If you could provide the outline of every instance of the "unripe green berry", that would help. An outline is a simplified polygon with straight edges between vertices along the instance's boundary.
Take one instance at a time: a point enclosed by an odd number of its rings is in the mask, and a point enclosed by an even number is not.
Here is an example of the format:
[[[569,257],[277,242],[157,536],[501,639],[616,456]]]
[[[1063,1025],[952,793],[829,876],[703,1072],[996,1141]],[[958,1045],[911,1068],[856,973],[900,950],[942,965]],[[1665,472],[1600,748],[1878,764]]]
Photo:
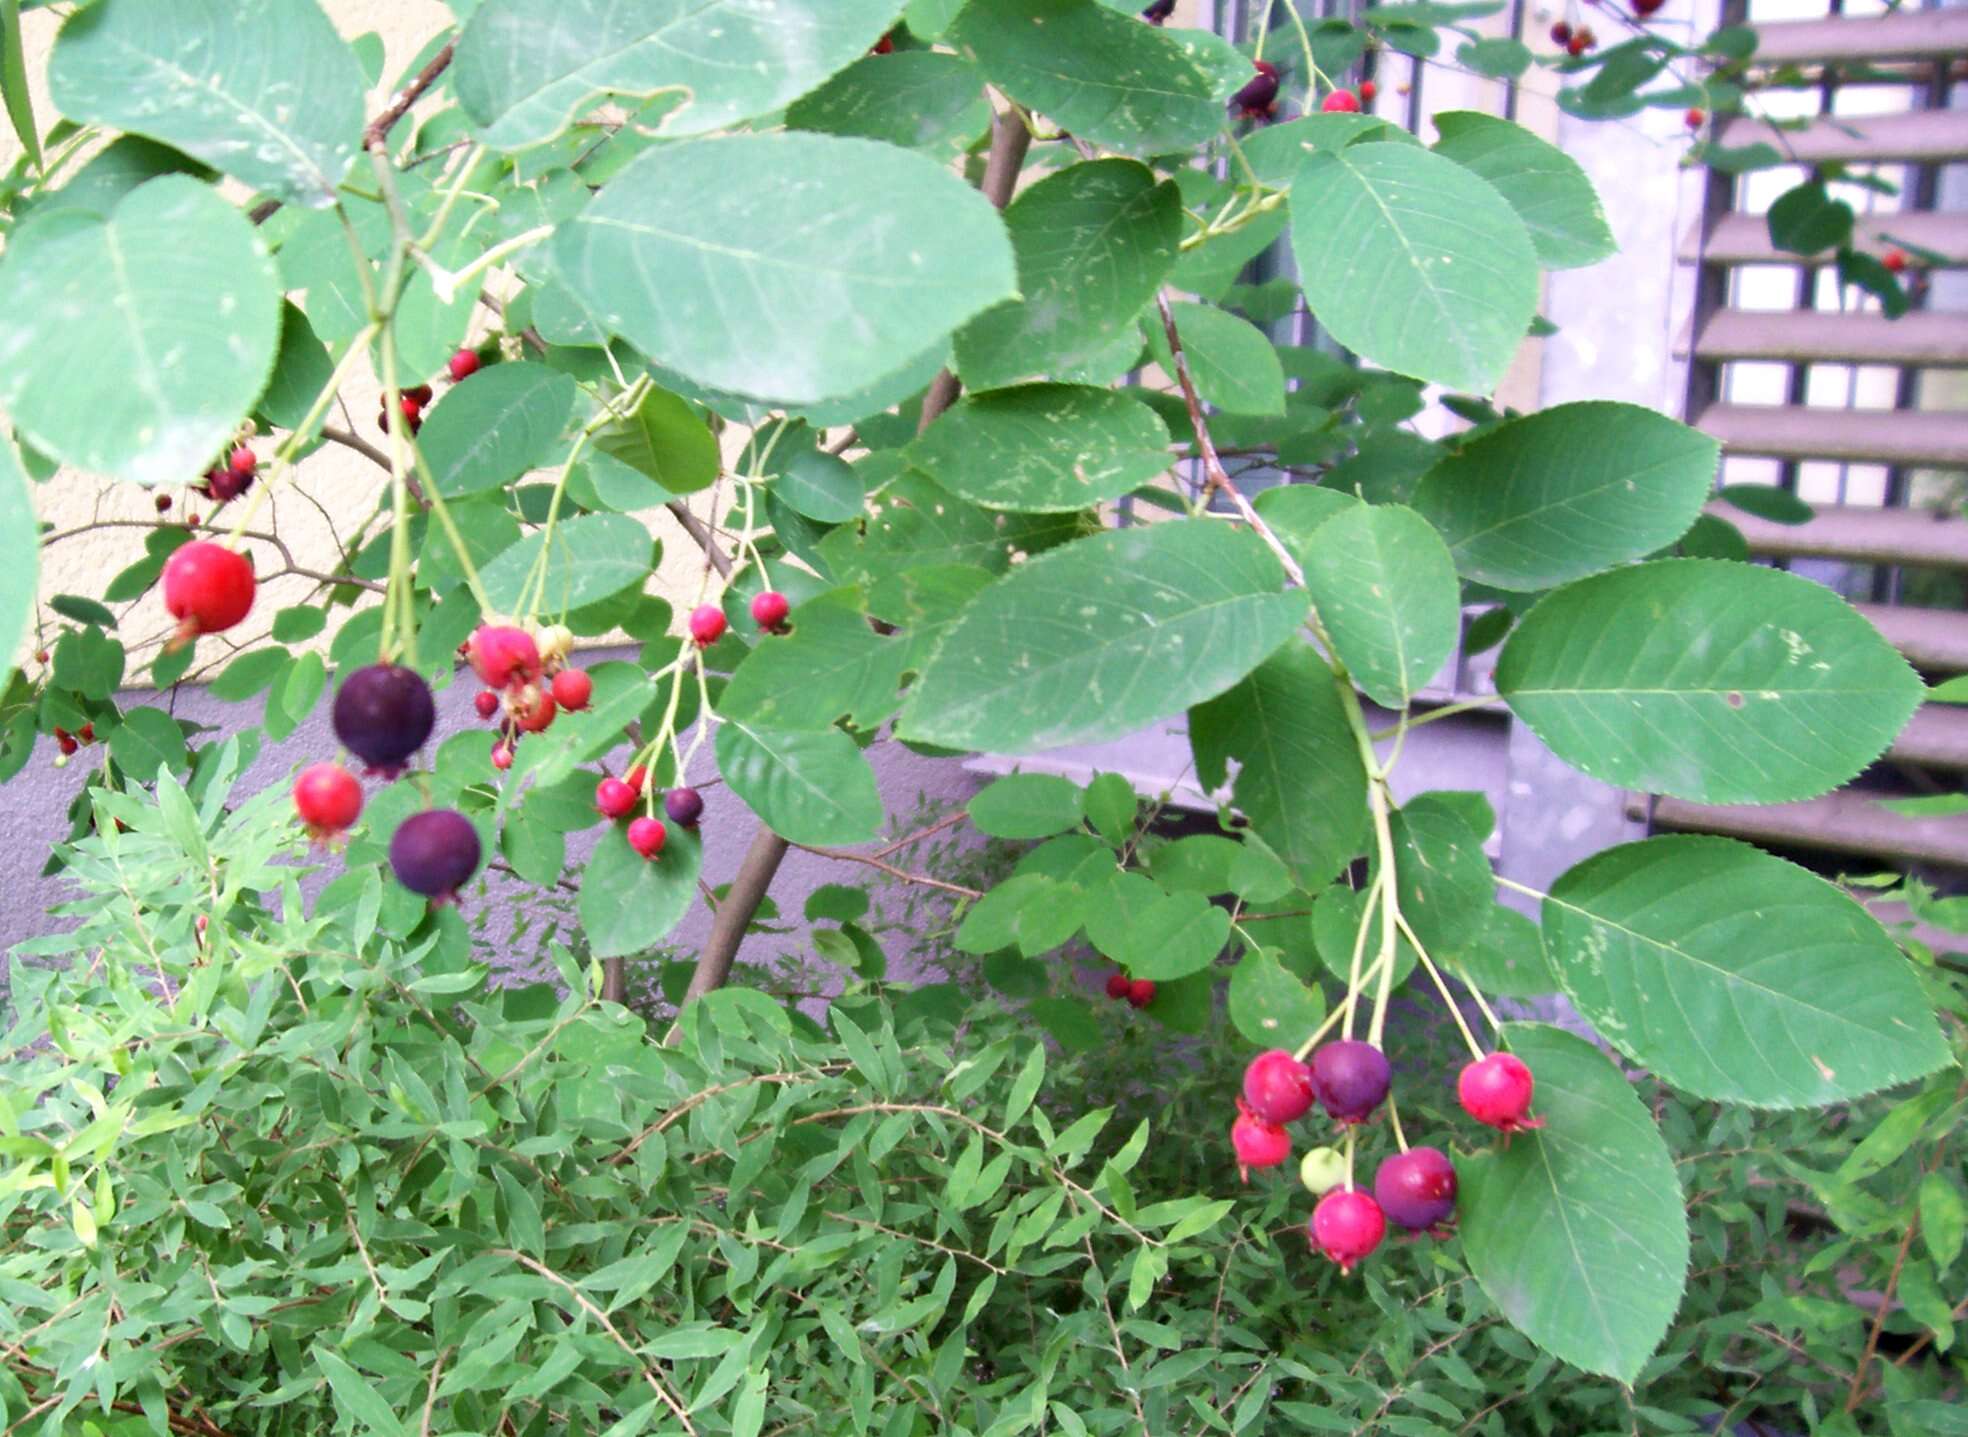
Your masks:
[[[1321,1196],[1340,1185],[1345,1179],[1345,1160],[1343,1154],[1331,1147],[1318,1147],[1309,1150],[1302,1156],[1299,1175],[1304,1186],[1314,1196]]]

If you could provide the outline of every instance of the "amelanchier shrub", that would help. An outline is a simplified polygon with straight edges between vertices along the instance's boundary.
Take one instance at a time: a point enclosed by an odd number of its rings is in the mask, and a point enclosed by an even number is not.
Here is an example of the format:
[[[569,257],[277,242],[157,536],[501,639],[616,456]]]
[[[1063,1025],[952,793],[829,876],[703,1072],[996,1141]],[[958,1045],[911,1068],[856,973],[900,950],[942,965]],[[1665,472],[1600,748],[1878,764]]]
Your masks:
[[[33,613],[33,491],[62,465],[157,491],[101,596],[56,595],[4,696],[9,774],[44,735],[99,760],[61,859],[89,893],[80,928],[19,969],[0,1133],[6,1430],[609,1432],[1256,1430],[1260,1424],[1419,1432],[1582,1426],[1535,1390],[1564,1362],[1592,1420],[1626,1431],[1737,1416],[1760,1384],[1825,1430],[1914,1430],[1945,1397],[1962,1208],[1947,975],[1818,875],[1729,839],[1655,838],[1595,855],[1537,893],[1540,924],[1498,904],[1480,795],[1391,793],[1418,692],[1458,647],[1501,643],[1496,701],[1593,779],[1704,802],[1777,802],[1826,792],[1875,760],[1924,696],[1920,678],[1829,590],[1748,562],[1739,534],[1706,516],[1715,443],[1617,396],[1522,416],[1486,400],[1537,321],[1539,271],[1602,260],[1615,241],[1578,166],[1514,123],[1443,114],[1432,145],[1364,111],[1347,78],[1380,45],[1515,74],[1529,51],[1463,32],[1489,5],[1387,7],[1359,27],[1286,17],[1246,48],[1087,0],[480,1],[365,115],[374,43],[344,44],[314,0],[94,0],[65,17],[45,77],[60,120],[37,131],[9,0],[4,92],[29,153],[0,189],[0,461],[14,630]],[[1038,843],[988,892],[888,862],[943,823],[859,859],[964,904],[952,941],[1019,1010],[967,1012],[946,987],[890,1000],[864,894],[826,892],[813,944],[858,982],[824,1033],[760,995],[717,990],[789,844],[838,856],[888,829],[867,748],[1008,754],[1117,738],[1185,716],[1198,776],[1226,799],[1221,833],[1155,842],[1123,780],[1002,779],[968,813],[984,834]],[[1844,1325],[1797,1300],[1812,1275],[1761,1264],[1776,1363],[1739,1382],[1747,1338],[1690,1291],[1690,1211],[1771,1233],[1758,1181],[1805,1184],[1846,1239],[1828,1262],[1882,1272],[1872,1320],[1831,1394],[1774,1372]],[[1121,1018],[1206,1040],[1135,1075],[1169,1085],[1177,1057],[1216,1077],[1209,1164],[1135,1193],[1149,1127],[1089,1158],[1105,1119],[1046,1089],[1044,1046],[1097,1051]],[[1690,50],[1638,29],[1616,47],[1568,41],[1575,114],[1744,104],[1753,35],[1729,30]],[[695,967],[670,1047],[608,1000],[699,899],[701,785],[716,776],[763,824]],[[488,861],[545,891],[579,888],[563,991],[490,992],[465,919]],[[1747,1114],[1833,1108],[1926,1079],[1835,1171],[1811,1168]],[[233,801],[234,774],[324,699],[339,743],[284,792]],[[198,679],[265,710],[259,726],[210,735],[118,689]],[[1650,1108],[1613,1056],[1558,1027],[1498,1021],[1485,997],[1562,992],[1620,1056],[1666,1086]],[[701,557],[702,592],[683,621],[649,591],[659,508]],[[326,442],[366,454],[388,477],[379,503],[351,506],[295,477]],[[1399,992],[1446,1004],[1461,1056],[1386,1051],[1389,1009]],[[1691,1195],[1662,1128],[1741,1133],[1723,1190]],[[1654,1409],[1620,1390],[1690,1361],[1723,1375],[1711,1397]],[[346,872],[309,913],[287,860],[308,839],[344,842]],[[1491,1390],[1455,1349],[1493,1326],[1514,1393],[1430,1395],[1436,1379]],[[1303,303],[1362,368],[1257,328]],[[474,681],[484,731],[438,734],[433,685]],[[1112,962],[1107,1005],[1046,957],[1083,941]],[[1394,1317],[1399,1366],[1313,1295]],[[316,571],[289,544],[298,513],[326,522],[344,557]],[[1471,427],[1437,442],[1408,429],[1430,384]],[[1308,480],[1245,499],[1229,466],[1251,460]],[[575,639],[628,632],[636,660],[579,666]],[[381,383],[375,430],[340,427],[365,373]],[[1239,281],[1285,235],[1298,280]],[[1686,1299],[1708,1345],[1661,1347]],[[570,876],[566,836],[602,822],[600,845]],[[170,622],[152,633],[128,606],[156,589]],[[300,596],[259,632],[271,579]],[[1242,1166],[1255,1195],[1205,1197]]]

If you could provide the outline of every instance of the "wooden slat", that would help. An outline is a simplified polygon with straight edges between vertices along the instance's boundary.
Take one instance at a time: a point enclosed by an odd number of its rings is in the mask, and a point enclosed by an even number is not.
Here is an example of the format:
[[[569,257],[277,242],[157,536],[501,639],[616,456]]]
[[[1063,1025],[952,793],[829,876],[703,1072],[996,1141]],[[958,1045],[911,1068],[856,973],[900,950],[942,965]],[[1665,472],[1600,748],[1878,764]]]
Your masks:
[[[1968,770],[1968,708],[1943,704],[1928,704],[1918,710],[1889,749],[1889,758],[1910,764],[1959,772]]]
[[[1877,411],[1715,404],[1702,411],[1695,426],[1721,440],[1728,453],[1787,459],[1874,462],[1898,466],[1961,469],[1968,468],[1968,414],[1943,411]]]
[[[1909,818],[1882,808],[1876,800],[1887,795],[1847,789],[1819,798],[1787,804],[1710,806],[1661,797],[1653,806],[1653,824],[1660,829],[1724,834],[1757,842],[1837,852],[1865,854],[1968,868],[1968,815],[1939,818]]]
[[[1931,367],[1968,367],[1968,315],[1933,311],[1910,312],[1894,320],[1879,314],[1826,311],[1755,311],[1722,309],[1707,317],[1695,344],[1695,355],[1704,361],[1767,360],[1794,362],[1840,362]]]
[[[1753,553],[1769,557],[1825,556],[1860,562],[1891,564],[1898,563],[1968,569],[1968,520],[1927,510],[1849,506],[1819,506],[1813,518],[1801,524],[1783,524],[1757,517],[1719,500],[1709,508],[1741,531]]]
[[[1950,267],[1968,266],[1968,212],[1909,211],[1859,217],[1853,239],[1858,248],[1878,254],[1895,245],[1907,245],[1939,256]],[[1778,250],[1771,242],[1765,215],[1733,212],[1718,217],[1704,240],[1699,226],[1689,229],[1680,258],[1715,265],[1774,263],[1819,267],[1836,263],[1836,252],[1828,249],[1809,257]]]
[[[1779,129],[1766,122],[1741,116],[1727,120],[1718,128],[1718,143],[1731,148],[1763,143],[1771,145],[1787,159],[1806,164],[1838,162],[1893,161],[1940,162],[1968,156],[1968,111],[1933,110],[1870,116],[1819,117],[1800,130]]]
[[[1968,612],[1950,611],[1890,605],[1857,604],[1856,608],[1913,664],[1926,671],[1940,673],[1968,672]]]
[[[1903,10],[1894,14],[1869,17],[1756,23],[1758,42],[1754,61],[1759,64],[1845,63],[1939,59],[1968,54],[1968,10],[1955,8],[1930,10]]]

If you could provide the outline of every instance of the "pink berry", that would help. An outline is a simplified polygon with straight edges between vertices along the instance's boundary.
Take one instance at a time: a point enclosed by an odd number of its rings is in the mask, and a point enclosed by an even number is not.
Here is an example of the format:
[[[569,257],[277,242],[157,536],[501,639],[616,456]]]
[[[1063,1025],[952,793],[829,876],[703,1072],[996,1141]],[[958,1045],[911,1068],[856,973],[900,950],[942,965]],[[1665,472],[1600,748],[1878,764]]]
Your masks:
[[[654,859],[664,847],[667,835],[665,824],[652,817],[645,816],[634,819],[628,826],[627,839],[631,849],[646,859]]]
[[[1691,107],[1684,113],[1684,123],[1689,130],[1700,130],[1706,119],[1705,113],[1700,107]]]
[[[477,351],[469,348],[461,348],[452,355],[446,365],[451,378],[455,382],[462,382],[480,369],[482,361]]]
[[[1896,247],[1887,250],[1881,258],[1882,265],[1891,273],[1900,274],[1907,268],[1909,258],[1905,251]]]
[[[257,470],[257,454],[249,447],[243,445],[233,450],[229,457],[228,466],[234,475],[244,477],[252,476]]]
[[[540,677],[542,665],[536,642],[523,629],[504,625],[483,625],[472,634],[467,647],[470,662],[476,674],[489,689],[502,690],[517,684],[529,683]]]
[[[162,576],[164,602],[168,613],[181,621],[179,635],[182,640],[231,628],[245,618],[254,601],[256,584],[251,564],[244,555],[213,541],[192,541],[174,551],[165,565]]]
[[[341,833],[355,822],[362,809],[363,795],[359,780],[339,764],[324,762],[312,765],[302,771],[293,788],[293,798],[297,814],[314,837],[325,838]]]
[[[1105,983],[1105,991],[1108,998],[1119,1001],[1128,999],[1132,982],[1124,972],[1117,971],[1109,975]]]
[[[1330,1116],[1343,1127],[1363,1122],[1387,1095],[1391,1075],[1385,1055],[1371,1043],[1355,1040],[1338,1040],[1324,1044],[1312,1055],[1311,1070],[1320,1102]]]
[[[609,819],[618,819],[628,814],[634,808],[637,798],[636,791],[621,779],[610,777],[602,779],[596,788],[595,799],[596,808]]]
[[[483,719],[490,720],[498,713],[501,706],[500,697],[490,689],[481,691],[475,698],[474,705],[477,714]]]
[[[1466,1064],[1459,1074],[1457,1086],[1459,1100],[1465,1111],[1478,1121],[1506,1133],[1542,1126],[1542,1120],[1528,1116],[1534,1093],[1534,1081],[1531,1069],[1512,1053],[1498,1052]]]
[[[1315,1102],[1316,1092],[1312,1071],[1291,1053],[1281,1048],[1259,1053],[1247,1067],[1243,1080],[1243,1096],[1251,1111],[1265,1121],[1276,1124],[1289,1123],[1304,1115]]]
[[[502,739],[495,741],[490,754],[490,760],[494,768],[502,772],[509,770],[514,760],[514,750],[510,743]]]
[[[543,732],[552,724],[557,712],[557,706],[551,694],[543,688],[523,691],[531,696],[516,721],[518,728],[524,732],[534,733]]]
[[[592,697],[593,682],[589,674],[584,670],[568,668],[555,675],[552,681],[551,690],[553,699],[560,707],[569,711],[577,711],[585,708]]]
[[[1342,89],[1330,92],[1321,103],[1321,111],[1328,113],[1358,113],[1361,107],[1359,98],[1350,90]]]
[[[1361,81],[1357,88],[1358,97],[1363,105],[1373,101],[1377,93],[1377,84],[1371,79]]]
[[[767,630],[777,630],[785,621],[790,611],[790,602],[784,594],[768,590],[754,597],[750,605],[750,613],[755,623],[761,628]]]
[[[647,782],[647,772],[643,765],[634,765],[624,774],[624,780],[633,791],[638,795],[642,794],[645,790]]]
[[[1247,1181],[1249,1169],[1278,1166],[1288,1158],[1290,1151],[1290,1136],[1283,1127],[1245,1110],[1240,1112],[1231,1129],[1231,1139],[1242,1177]]]
[[[1385,1235],[1386,1223],[1384,1214],[1373,1197],[1353,1187],[1342,1187],[1329,1192],[1318,1203],[1308,1226],[1308,1235],[1312,1244],[1346,1273],[1378,1247]]]
[[[1147,1008],[1154,1000],[1157,989],[1155,981],[1146,979],[1134,979],[1130,984],[1127,999],[1130,1005],[1138,1010]]]
[[[716,643],[726,630],[726,620],[722,610],[714,604],[705,604],[694,610],[689,619],[689,631],[693,640],[701,647],[708,647]]]
[[[1447,1156],[1434,1147],[1421,1146],[1388,1156],[1380,1165],[1374,1179],[1374,1197],[1386,1216],[1403,1228],[1413,1231],[1435,1229],[1448,1221],[1454,1214],[1458,1184],[1455,1169]]]

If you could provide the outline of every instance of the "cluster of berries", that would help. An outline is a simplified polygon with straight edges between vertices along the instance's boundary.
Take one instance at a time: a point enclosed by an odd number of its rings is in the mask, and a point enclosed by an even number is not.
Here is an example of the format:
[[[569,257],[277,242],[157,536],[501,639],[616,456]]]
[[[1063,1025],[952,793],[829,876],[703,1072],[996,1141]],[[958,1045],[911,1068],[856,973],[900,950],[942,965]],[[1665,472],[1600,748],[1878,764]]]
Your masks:
[[[1574,27],[1562,19],[1551,27],[1550,36],[1553,43],[1566,50],[1569,55],[1577,57],[1597,47],[1598,42],[1596,36],[1589,26]]]
[[[605,777],[598,783],[595,793],[595,806],[602,816],[612,821],[628,817],[650,792],[648,775],[644,767],[638,765],[630,768],[622,778]],[[626,833],[628,845],[643,858],[653,860],[660,854],[667,840],[667,830],[663,821],[649,813],[630,819]],[[694,787],[683,786],[671,790],[664,795],[664,811],[670,821],[685,829],[696,829],[701,819],[705,804],[701,795]]]
[[[1230,1137],[1241,1171],[1280,1165],[1290,1156],[1291,1141],[1286,1125],[1306,1115],[1316,1103],[1342,1130],[1363,1124],[1387,1097],[1391,1076],[1386,1056],[1373,1043],[1341,1038],[1315,1049],[1309,1064],[1282,1048],[1260,1053],[1247,1067]],[[1307,1228],[1309,1242],[1346,1272],[1381,1245],[1389,1219],[1408,1232],[1444,1232],[1453,1219],[1458,1185],[1453,1163],[1439,1148],[1404,1145],[1380,1163],[1370,1194],[1352,1184],[1349,1159],[1326,1147],[1312,1149],[1301,1162],[1301,1181],[1319,1199]],[[1472,1118],[1507,1134],[1542,1124],[1529,1114],[1535,1085],[1529,1068],[1512,1054],[1497,1052],[1468,1063],[1458,1077],[1458,1097]]]
[[[586,671],[567,665],[574,635],[562,624],[526,629],[502,625],[484,625],[458,649],[486,687],[475,698],[476,713],[485,720],[500,719],[500,732],[490,753],[493,766],[503,772],[511,767],[517,742],[522,734],[544,732],[560,710],[579,711],[590,703],[594,684]]]
[[[232,450],[224,464],[216,464],[205,472],[199,483],[192,486],[193,490],[218,504],[227,503],[243,494],[251,487],[257,471],[258,461],[255,451],[249,445],[241,444]],[[159,512],[169,508],[169,496],[159,494],[158,499]]]
[[[427,383],[400,391],[400,409],[413,437],[420,430],[424,412],[434,400],[434,389]],[[479,351],[462,347],[447,360],[447,372],[454,383],[463,382],[482,367],[483,359]],[[389,432],[391,422],[386,394],[382,399],[377,422],[382,432]]]
[[[777,635],[789,632],[790,600],[781,592],[766,589],[750,601],[749,611],[754,623],[763,631]],[[726,631],[727,621],[721,606],[707,603],[694,609],[688,618],[688,630],[694,642],[701,648],[708,648],[716,644]]]
[[[93,723],[85,723],[78,731],[72,734],[57,725],[52,731],[58,747],[57,767],[64,766],[69,758],[77,752],[80,746],[93,743],[95,739]]]
[[[1117,971],[1108,977],[1105,983],[1105,992],[1110,999],[1124,1000],[1137,1010],[1147,1008],[1155,998],[1157,987],[1153,980],[1143,978],[1131,979],[1125,972]]]

